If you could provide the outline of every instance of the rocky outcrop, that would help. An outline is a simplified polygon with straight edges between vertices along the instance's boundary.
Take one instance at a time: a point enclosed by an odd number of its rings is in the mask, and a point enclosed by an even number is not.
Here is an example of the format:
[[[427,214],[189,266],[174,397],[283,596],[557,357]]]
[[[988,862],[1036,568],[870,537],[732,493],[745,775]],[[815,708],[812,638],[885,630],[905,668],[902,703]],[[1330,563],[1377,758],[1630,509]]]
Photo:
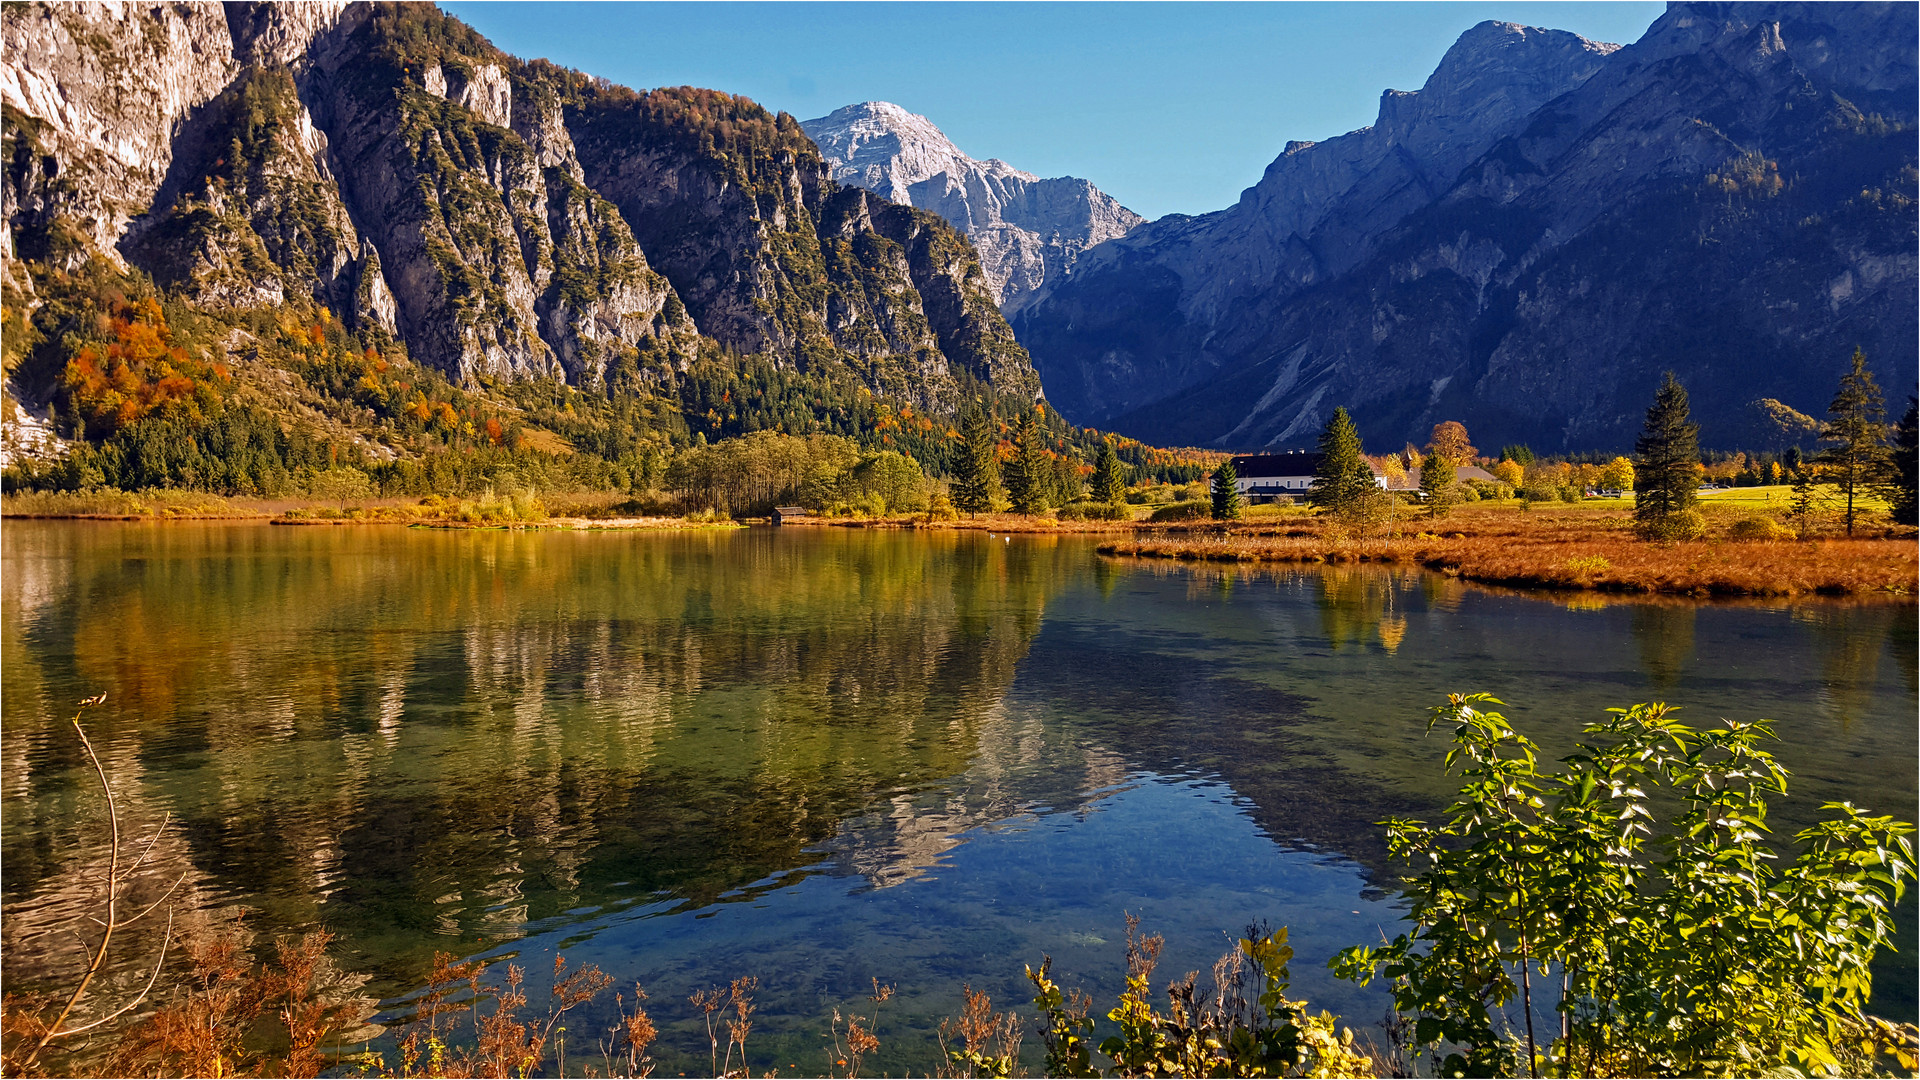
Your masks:
[[[967,235],[979,253],[983,269],[1003,312],[1011,317],[1045,286],[1068,276],[1081,253],[1092,246],[1126,234],[1145,220],[1084,180],[1070,177],[1042,179],[995,159],[977,161],[964,155],[927,119],[885,101],[848,106],[800,125],[819,147],[836,180],[863,187],[893,201],[934,211]]]
[[[220,93],[239,72],[224,11],[214,5],[52,4],[9,5],[0,24],[6,62],[0,65],[0,97],[6,108],[7,169],[0,254],[43,258],[84,248],[111,253],[130,220],[147,210],[170,168],[175,130],[196,110]]]
[[[974,250],[938,215],[885,203],[835,184],[813,143],[790,116],[771,114],[747,99],[688,87],[643,93],[585,83],[567,83],[572,96],[566,119],[589,185],[613,201],[663,274],[671,280],[703,331],[734,350],[771,354],[799,367],[844,363],[874,392],[906,397],[920,407],[952,412],[962,398],[966,378],[1029,400],[1039,397],[1039,381],[1000,313]]]
[[[1420,92],[1386,91],[1375,125],[1321,143],[1292,142],[1233,208],[1196,218],[1172,214],[1088,254],[1073,282],[1059,286],[1020,322],[1022,339],[1043,358],[1041,370],[1057,407],[1081,422],[1104,422],[1200,381],[1229,360],[1212,342],[1214,326],[1238,307],[1297,292],[1349,268],[1366,256],[1381,235],[1450,186],[1462,167],[1520,128],[1538,107],[1588,79],[1614,47],[1564,33],[1488,21],[1462,34]],[[1115,292],[1128,296],[1126,305],[1109,307]]]
[[[1637,44],[1618,50],[1550,32],[1486,23],[1461,38],[1419,95],[1387,94],[1376,126],[1317,145],[1292,144],[1235,208],[1199,218],[1164,219],[1089,253],[1076,273],[1015,322],[1066,415],[1162,442],[1244,448],[1309,444],[1335,406],[1346,405],[1372,440],[1397,445],[1444,419],[1553,449],[1619,448],[1630,442],[1661,371],[1672,368],[1688,386],[1708,443],[1739,446],[1756,437],[1745,403],[1762,394],[1819,413],[1853,344],[1863,345],[1890,386],[1910,385],[1915,361],[1914,82],[1912,55],[1877,43],[1913,38],[1911,7],[1677,4]]]
[[[297,294],[330,309],[356,327],[377,327],[394,334],[393,307],[371,246],[360,237],[327,164],[327,139],[314,125],[285,67],[252,67],[202,109],[174,140],[173,164],[151,211],[132,221],[118,245],[130,261],[152,272],[158,282],[201,304],[219,307],[279,306]]]

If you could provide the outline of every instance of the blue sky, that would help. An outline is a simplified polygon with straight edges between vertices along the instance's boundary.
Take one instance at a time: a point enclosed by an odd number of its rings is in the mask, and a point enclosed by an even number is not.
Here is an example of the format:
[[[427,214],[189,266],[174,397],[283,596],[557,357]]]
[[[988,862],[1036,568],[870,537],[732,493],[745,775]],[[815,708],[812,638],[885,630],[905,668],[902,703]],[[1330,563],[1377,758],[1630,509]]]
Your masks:
[[[1508,3],[1467,0],[1453,3],[500,3],[452,2],[442,6],[515,55],[548,59],[637,88],[688,84],[735,92],[807,120],[860,100],[887,100],[928,117],[971,157],[998,157],[1039,176],[1084,176],[1141,214],[1200,213],[1231,205],[1290,139],[1320,140],[1372,123],[1382,89],[1417,90],[1460,32],[1487,18],[1552,27],[1623,44],[1635,40],[1665,7],[1660,3]]]

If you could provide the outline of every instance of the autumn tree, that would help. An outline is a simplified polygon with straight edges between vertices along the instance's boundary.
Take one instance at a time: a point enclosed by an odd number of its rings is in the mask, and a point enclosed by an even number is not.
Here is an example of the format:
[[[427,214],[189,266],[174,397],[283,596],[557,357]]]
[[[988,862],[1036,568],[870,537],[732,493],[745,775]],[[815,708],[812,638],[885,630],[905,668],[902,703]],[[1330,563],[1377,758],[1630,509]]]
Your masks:
[[[1860,349],[1856,348],[1851,358],[1851,369],[1843,378],[1828,411],[1829,421],[1821,438],[1830,445],[1817,454],[1816,461],[1823,466],[1826,482],[1837,488],[1844,501],[1844,518],[1847,534],[1851,536],[1862,509],[1858,504],[1870,490],[1884,484],[1891,464],[1885,443],[1884,400]]]
[[[1325,428],[1318,444],[1320,462],[1308,494],[1308,504],[1324,511],[1340,513],[1377,488],[1371,469],[1364,460],[1360,436],[1347,411],[1341,407],[1336,409]]]
[[[1237,471],[1230,456],[1214,471],[1211,491],[1212,517],[1217,520],[1234,520],[1242,517],[1242,500],[1238,487]]]
[[[1798,529],[1803,539],[1810,536],[1813,519],[1822,509],[1823,498],[1820,490],[1821,468],[1818,464],[1809,464],[1795,472],[1789,500],[1789,514],[1798,524]]]
[[[991,512],[1000,486],[1000,474],[995,434],[992,421],[983,408],[975,406],[963,420],[960,445],[955,461],[954,476],[951,487],[951,500],[956,509],[971,514]]]
[[[1647,413],[1643,434],[1636,440],[1634,465],[1636,482],[1635,513],[1636,525],[1644,532],[1659,534],[1682,513],[1696,509],[1699,478],[1698,426],[1690,422],[1688,394],[1669,371]]]
[[[1110,442],[1103,441],[1096,462],[1091,482],[1091,495],[1095,501],[1115,505],[1123,501],[1126,489],[1125,466],[1119,459]]]
[[[1633,463],[1625,456],[1617,456],[1600,469],[1599,484],[1602,489],[1625,492],[1634,488],[1635,478]]]
[[[348,502],[368,498],[373,491],[368,475],[357,468],[342,466],[312,473],[307,485],[309,494],[313,498],[339,502],[344,514]]]
[[[1438,453],[1456,465],[1471,463],[1478,458],[1478,452],[1470,443],[1466,427],[1457,421],[1445,421],[1435,426],[1432,430],[1428,446],[1429,453]]]

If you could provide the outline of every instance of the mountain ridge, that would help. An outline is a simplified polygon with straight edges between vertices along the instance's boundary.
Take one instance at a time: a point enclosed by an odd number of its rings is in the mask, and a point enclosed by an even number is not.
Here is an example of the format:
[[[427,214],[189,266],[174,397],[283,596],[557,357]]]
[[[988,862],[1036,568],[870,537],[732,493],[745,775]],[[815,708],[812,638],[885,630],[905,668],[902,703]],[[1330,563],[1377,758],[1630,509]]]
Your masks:
[[[1911,57],[1896,47],[1912,11],[1883,5],[1677,4],[1631,47],[1581,47],[1572,36],[1485,23],[1462,36],[1420,94],[1453,84],[1455,111],[1475,120],[1431,153],[1378,154],[1379,170],[1309,169],[1326,146],[1379,144],[1420,100],[1388,91],[1377,124],[1323,144],[1291,144],[1234,208],[1195,218],[1159,221],[1087,253],[1074,274],[1014,318],[1055,403],[1071,418],[1154,440],[1247,449],[1307,442],[1336,404],[1346,404],[1374,438],[1420,440],[1434,421],[1455,418],[1560,449],[1619,448],[1629,441],[1660,370],[1673,366],[1689,384],[1709,437],[1729,445],[1761,437],[1747,401],[1770,395],[1818,413],[1835,373],[1857,342],[1896,389],[1913,368],[1913,258],[1914,155]],[[1307,198],[1327,176],[1354,180],[1331,198]],[[1505,111],[1475,106],[1490,90],[1508,96]]]
[[[1145,221],[1083,178],[1041,178],[996,159],[976,160],[963,153],[929,120],[892,103],[875,101],[848,106],[800,125],[820,148],[836,180],[860,186],[894,202],[936,212],[967,235],[981,253],[983,268],[1005,314],[1012,316],[1049,285],[1070,275],[1083,250],[1123,235]]]

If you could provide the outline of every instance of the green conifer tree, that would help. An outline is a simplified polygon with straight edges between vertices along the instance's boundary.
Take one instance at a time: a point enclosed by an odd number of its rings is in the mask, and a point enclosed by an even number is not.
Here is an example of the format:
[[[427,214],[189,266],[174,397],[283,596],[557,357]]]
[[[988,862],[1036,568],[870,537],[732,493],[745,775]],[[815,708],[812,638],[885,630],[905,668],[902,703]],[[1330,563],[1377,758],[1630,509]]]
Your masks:
[[[1014,456],[1004,471],[1007,494],[1016,512],[1031,515],[1043,513],[1048,508],[1052,485],[1052,468],[1044,447],[1044,433],[1029,412],[1018,424],[1015,434]]]
[[[1920,524],[1920,505],[1920,477],[1917,473],[1917,451],[1920,447],[1920,419],[1916,410],[1920,402],[1910,395],[1908,408],[1895,426],[1892,464],[1883,493],[1895,522],[1908,525]]]
[[[1217,520],[1238,520],[1242,515],[1243,504],[1237,483],[1238,479],[1233,460],[1230,456],[1214,471],[1211,491],[1212,517]]]
[[[956,460],[951,490],[951,500],[955,508],[971,515],[991,511],[1000,485],[997,443],[992,421],[984,409],[976,405],[962,421],[961,442]]]
[[[1119,459],[1110,442],[1103,441],[1091,480],[1091,496],[1097,501],[1109,504],[1118,504],[1124,500],[1127,485],[1124,471],[1126,467]]]
[[[1699,471],[1698,426],[1689,422],[1689,395],[1669,371],[1666,376],[1647,415],[1643,432],[1635,444],[1635,517],[1637,526],[1645,533],[1658,533],[1680,514],[1696,508]]]
[[[1429,518],[1445,517],[1459,499],[1456,463],[1436,449],[1425,458],[1421,466],[1420,489],[1424,497]]]
[[[1851,536],[1863,508],[1858,503],[1869,491],[1884,484],[1892,466],[1885,443],[1884,400],[1861,351],[1857,346],[1851,358],[1851,365],[1828,409],[1829,420],[1822,438],[1830,444],[1815,457],[1823,467],[1825,482],[1834,485],[1844,499],[1844,517],[1847,534]]]
[[[1810,537],[1813,519],[1816,513],[1820,511],[1822,501],[1818,466],[1807,464],[1794,474],[1789,503],[1789,516],[1796,521],[1799,534],[1804,539]]]
[[[1336,409],[1323,432],[1318,445],[1321,460],[1308,494],[1309,504],[1323,511],[1337,513],[1346,510],[1377,487],[1371,470],[1363,458],[1361,439],[1347,411],[1342,407]]]

